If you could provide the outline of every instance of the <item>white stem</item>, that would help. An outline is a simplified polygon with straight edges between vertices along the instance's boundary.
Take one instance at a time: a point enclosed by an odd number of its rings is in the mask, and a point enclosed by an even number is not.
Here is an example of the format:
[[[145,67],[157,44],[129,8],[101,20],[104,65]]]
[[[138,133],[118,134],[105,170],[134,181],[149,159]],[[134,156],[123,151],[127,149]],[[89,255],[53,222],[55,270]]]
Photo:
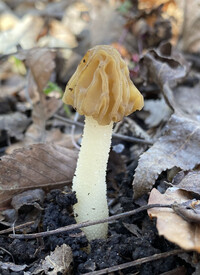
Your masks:
[[[85,116],[85,123],[79,156],[75,173],[73,180],[73,185],[72,189],[76,192],[78,203],[74,205],[74,209],[75,217],[77,222],[90,221],[108,217],[107,193],[106,182],[106,171],[111,141],[113,121],[109,125],[103,126],[99,125],[97,121],[91,117]],[[83,229],[89,241],[93,239],[102,238],[106,238],[107,235],[108,225],[105,223],[87,227]]]

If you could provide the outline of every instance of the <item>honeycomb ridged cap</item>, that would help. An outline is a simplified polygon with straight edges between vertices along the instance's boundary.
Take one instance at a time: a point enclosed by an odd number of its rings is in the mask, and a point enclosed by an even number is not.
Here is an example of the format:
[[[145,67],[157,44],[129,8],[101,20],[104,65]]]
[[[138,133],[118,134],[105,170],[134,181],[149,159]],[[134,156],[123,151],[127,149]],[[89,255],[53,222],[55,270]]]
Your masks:
[[[107,125],[112,122],[110,121],[117,122],[123,119],[123,117],[128,115],[137,110],[141,110],[144,104],[143,96],[141,94],[130,79],[128,67],[117,50],[111,46],[105,45],[100,45],[88,50],[78,66],[77,69],[67,84],[63,98],[63,102],[73,106],[80,115],[91,116],[101,125]]]

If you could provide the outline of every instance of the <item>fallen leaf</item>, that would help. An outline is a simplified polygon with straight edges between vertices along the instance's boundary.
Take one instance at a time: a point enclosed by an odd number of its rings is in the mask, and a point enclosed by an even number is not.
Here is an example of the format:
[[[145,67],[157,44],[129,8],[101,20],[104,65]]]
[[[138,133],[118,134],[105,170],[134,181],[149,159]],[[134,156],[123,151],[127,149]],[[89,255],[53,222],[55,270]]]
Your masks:
[[[14,196],[12,199],[12,200],[11,204],[16,211],[19,211],[20,208],[26,205],[33,206],[38,209],[41,210],[41,204],[43,203],[44,199],[44,191],[41,189],[35,189],[33,190],[29,190]]]
[[[13,263],[8,262],[4,262],[0,261],[0,265],[1,269],[6,270],[6,271],[9,270],[16,272],[19,272],[25,270],[25,269],[27,266],[26,264],[22,265],[17,265]]]
[[[189,70],[189,65],[184,59],[180,53],[174,49],[170,43],[163,43],[156,49],[149,50],[141,59],[140,63],[141,67],[141,71],[145,80],[149,79],[156,83],[160,88],[162,92],[167,103],[172,110],[175,110],[177,106],[174,101],[174,97],[173,93],[171,89],[175,87],[180,80],[183,80],[186,76]]]
[[[184,203],[180,204],[174,203],[172,207],[172,208],[176,214],[177,214],[180,216],[189,223],[195,223],[199,224],[200,222],[200,201],[195,199],[191,200],[189,200]]]
[[[42,207],[45,195],[44,191],[41,189],[32,189],[34,190],[29,190],[13,196],[11,203],[12,207],[15,209],[17,218],[14,221],[16,225],[23,223],[27,223],[32,222],[34,223],[26,231],[27,233],[32,231],[36,229],[37,228],[40,221],[41,213],[43,209]],[[22,215],[23,212],[23,220],[21,220],[21,216],[20,215],[18,216],[19,211]]]
[[[36,103],[34,107],[32,116],[33,120],[34,123],[38,125],[39,123],[38,119],[39,120],[41,120],[40,113],[40,108],[43,108],[44,110],[44,115],[45,115],[44,119],[47,120],[53,116],[58,110],[62,105],[62,101],[61,100],[54,97],[47,97],[45,101],[41,107],[41,105],[40,103]]]
[[[136,15],[133,19],[128,21],[130,21],[127,25],[132,28],[131,29],[133,33],[133,34],[140,45],[140,49],[149,48],[151,48],[157,46],[163,41],[167,41],[171,39],[172,37],[172,23],[168,16],[163,16],[163,6],[161,2],[160,4],[150,10],[144,9],[140,9],[140,5],[139,4],[139,9]]]
[[[39,102],[35,102],[33,105],[32,120],[33,118],[33,126],[35,129],[35,136],[38,142],[44,143],[46,139],[46,120],[50,118],[58,109],[62,105],[61,100],[56,99],[55,97],[47,98],[44,92],[44,88],[45,88],[48,82],[55,67],[55,60],[56,53],[48,49],[42,48],[37,48],[35,49],[31,49],[27,54],[26,58],[26,62],[30,69],[32,74],[30,77],[30,79],[33,77],[35,83],[36,83],[39,94],[39,98],[40,98]],[[34,86],[34,83],[31,84]]]
[[[163,98],[162,99],[154,100],[146,100],[144,106],[143,110],[148,111],[149,113],[149,114],[145,120],[145,123],[150,127],[154,127],[158,126],[161,122],[164,122],[168,120],[172,113],[172,111],[168,106]]]
[[[200,171],[190,171],[192,172],[188,172],[180,182],[180,183],[176,185],[176,187],[182,190],[183,190],[195,193],[195,194],[200,195],[200,184],[199,186],[200,178]]]
[[[138,238],[141,238],[142,234],[142,232],[140,228],[135,224],[131,224],[123,222],[124,227],[132,234]]]
[[[160,173],[168,169],[170,169],[176,166],[184,170],[189,170],[193,169],[196,165],[200,164],[200,123],[194,120],[184,116],[180,116],[173,114],[170,119],[166,126],[163,134],[154,144],[150,149],[141,155],[138,166],[136,170],[133,183],[134,195],[135,198],[140,196],[149,191],[150,191]]]
[[[55,67],[55,61],[54,61],[56,53],[46,48],[33,48],[27,52],[26,61],[26,63],[29,67],[31,71],[34,78],[36,85],[37,83],[38,89],[41,93],[42,92],[50,78],[52,72]]]
[[[174,111],[174,113],[169,120],[162,132],[162,136],[158,139],[150,149],[141,155],[136,170],[133,183],[134,197],[136,198],[151,190],[152,187],[161,172],[174,167],[178,167],[185,171],[190,170],[200,163],[200,155],[199,151],[200,141],[200,136],[199,101],[196,100],[200,97],[199,84],[191,90],[184,90],[182,99],[182,92],[181,87],[176,90],[177,81],[181,79],[186,75],[188,67],[183,62],[179,62],[171,57],[167,57],[167,51],[170,55],[171,50],[168,44],[165,44],[161,50],[159,50],[162,54],[158,55],[155,51],[148,56],[146,66],[148,65],[148,71],[153,79],[162,89],[165,99],[168,104]],[[175,88],[173,93],[171,87]],[[163,58],[164,52],[166,57]],[[179,56],[178,60],[182,58]]]
[[[61,100],[54,98],[56,97],[52,97],[50,98],[44,98],[40,101],[39,102],[34,104],[33,107],[32,116],[33,124],[31,125],[31,129],[34,130],[33,140],[35,141],[34,143],[42,142],[43,143],[47,140],[46,121],[60,108],[62,104]],[[28,136],[30,140],[30,136],[28,132],[26,132],[25,137],[25,138]],[[41,96],[44,97],[44,95]]]
[[[14,25],[12,29],[7,30],[0,33],[0,42],[1,40],[0,49],[0,53],[8,54],[9,53],[15,52],[17,49],[17,45],[19,45],[20,44],[23,49],[27,49],[35,46],[36,40],[39,34],[44,23],[43,19],[42,18],[31,15],[25,14],[18,23]]]
[[[160,235],[164,236],[166,239],[178,245],[182,248],[186,250],[194,250],[200,253],[200,225],[195,223],[189,223],[178,215],[170,208],[155,208],[148,210],[148,214],[152,217],[156,217],[157,221],[156,226]],[[184,191],[180,190],[176,188],[168,188],[165,194],[161,194],[157,189],[153,189],[150,194],[149,200],[148,204],[153,204],[157,203],[162,204],[182,203],[187,201],[191,199],[191,195]]]
[[[2,115],[0,115],[0,130],[6,130],[9,136],[11,137],[15,137],[19,140],[21,140],[24,136],[24,132],[26,128],[27,128],[31,121],[32,120],[25,115],[19,112],[14,112],[14,113]]]
[[[40,187],[46,188],[64,185],[65,184],[72,179],[75,169],[77,156],[77,152],[57,145],[36,144],[29,147],[16,150],[10,155],[4,156],[1,158],[0,165],[0,206],[4,206],[9,202],[13,195],[24,191],[24,190],[36,188]]]
[[[200,98],[200,83],[199,83],[193,87],[189,87],[182,85],[179,86],[175,89],[173,94],[175,103],[176,105],[176,110],[177,108],[179,112],[181,112],[187,116],[188,116],[193,119],[200,122],[200,110],[199,106]]]
[[[138,2],[138,6],[139,10],[146,10],[146,12],[150,13],[150,11],[154,10],[160,6],[162,7],[162,17],[169,20],[172,28],[172,39],[173,43],[176,43],[179,37],[182,30],[183,16],[183,8],[179,6],[177,2],[181,2],[180,1],[174,0],[150,0],[152,1],[146,0],[139,0]],[[184,1],[181,0],[182,4]]]
[[[33,274],[41,274],[41,272],[45,272],[45,274],[54,275],[61,273],[64,274],[71,274],[70,271],[70,266],[73,260],[72,250],[71,250],[70,246],[64,244],[59,247],[59,246],[56,247],[54,251],[49,254],[51,255],[46,256],[44,260],[42,260],[38,267],[33,272]]]

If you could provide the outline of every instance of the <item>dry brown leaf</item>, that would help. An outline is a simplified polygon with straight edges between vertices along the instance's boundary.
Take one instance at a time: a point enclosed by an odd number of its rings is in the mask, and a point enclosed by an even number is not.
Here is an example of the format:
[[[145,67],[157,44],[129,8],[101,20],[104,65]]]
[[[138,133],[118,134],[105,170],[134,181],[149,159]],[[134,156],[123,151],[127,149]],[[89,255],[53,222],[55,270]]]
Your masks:
[[[165,132],[163,134],[154,144],[150,149],[141,155],[138,166],[136,169],[136,171],[133,183],[134,192],[134,196],[138,197],[149,191],[150,191],[156,180],[161,172],[172,168],[176,166],[184,170],[189,170],[193,169],[196,165],[200,164],[200,123],[188,117],[180,116],[173,114],[165,128]]]
[[[53,275],[61,273],[64,274],[71,274],[70,271],[70,264],[72,263],[73,259],[73,255],[70,246],[64,244],[59,247],[59,246],[56,247],[54,251],[49,254],[51,255],[46,256],[44,260],[42,260],[40,264],[33,273],[34,274],[41,274],[41,272],[45,272],[45,274]]]
[[[45,48],[36,48],[29,50],[26,54],[26,63],[29,67],[31,72],[30,79],[35,79],[32,82],[31,86],[34,86],[34,81],[37,86],[37,91],[38,89],[40,101],[33,104],[33,109],[32,116],[35,129],[35,133],[37,142],[45,142],[46,136],[45,126],[46,124],[46,120],[54,114],[61,105],[61,101],[52,97],[48,101],[43,91],[48,82],[55,67],[55,52]],[[33,87],[28,87],[31,88]]]
[[[60,108],[62,104],[61,100],[56,99],[55,97],[53,97],[46,99],[47,98],[43,98],[40,102],[34,104],[33,107],[32,115],[33,123],[31,126],[32,130],[34,129],[34,133],[33,137],[34,143],[39,142],[45,142],[47,138],[46,125],[46,121]],[[25,137],[26,139],[27,135],[28,135],[30,139],[30,135],[27,133],[26,132]]]
[[[41,93],[42,92],[50,78],[52,72],[55,67],[55,61],[54,61],[56,53],[45,48],[33,48],[27,52],[26,61],[26,63],[30,69],[34,78],[36,85],[37,83],[38,89]]]
[[[148,214],[152,217],[157,217],[157,224],[156,224],[159,234],[162,235],[171,242],[175,243],[181,247],[186,250],[194,250],[200,253],[200,225],[193,223],[189,223],[175,213],[172,209],[168,208],[155,208],[148,210]],[[175,202],[182,203],[191,199],[191,196],[187,192],[179,190],[175,188],[169,188],[165,194],[161,194],[157,189],[153,189],[150,194],[149,200],[148,204],[153,204],[157,203],[161,204],[171,204]]]
[[[66,184],[67,181],[71,181],[75,169],[77,156],[77,152],[73,150],[67,149],[63,147],[55,145],[40,144],[36,144],[29,147],[16,150],[10,155],[2,157],[0,163],[0,206],[6,205],[9,202],[13,195],[28,189],[31,189],[41,187],[45,188],[53,187]]]

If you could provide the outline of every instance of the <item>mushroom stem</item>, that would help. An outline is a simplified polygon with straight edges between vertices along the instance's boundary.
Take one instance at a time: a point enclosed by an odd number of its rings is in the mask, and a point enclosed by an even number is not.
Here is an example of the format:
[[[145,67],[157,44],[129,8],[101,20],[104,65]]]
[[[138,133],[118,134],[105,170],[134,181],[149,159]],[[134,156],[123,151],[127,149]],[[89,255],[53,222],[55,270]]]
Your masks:
[[[76,191],[78,203],[74,205],[74,213],[77,222],[92,221],[92,220],[101,219],[108,217],[108,212],[106,182],[106,171],[111,143],[113,121],[108,125],[103,126],[98,124],[98,122],[90,116],[85,116],[85,124],[80,151],[72,187],[73,191]],[[83,230],[89,240],[100,238],[106,238],[108,229],[108,225],[104,223],[84,228]]]

